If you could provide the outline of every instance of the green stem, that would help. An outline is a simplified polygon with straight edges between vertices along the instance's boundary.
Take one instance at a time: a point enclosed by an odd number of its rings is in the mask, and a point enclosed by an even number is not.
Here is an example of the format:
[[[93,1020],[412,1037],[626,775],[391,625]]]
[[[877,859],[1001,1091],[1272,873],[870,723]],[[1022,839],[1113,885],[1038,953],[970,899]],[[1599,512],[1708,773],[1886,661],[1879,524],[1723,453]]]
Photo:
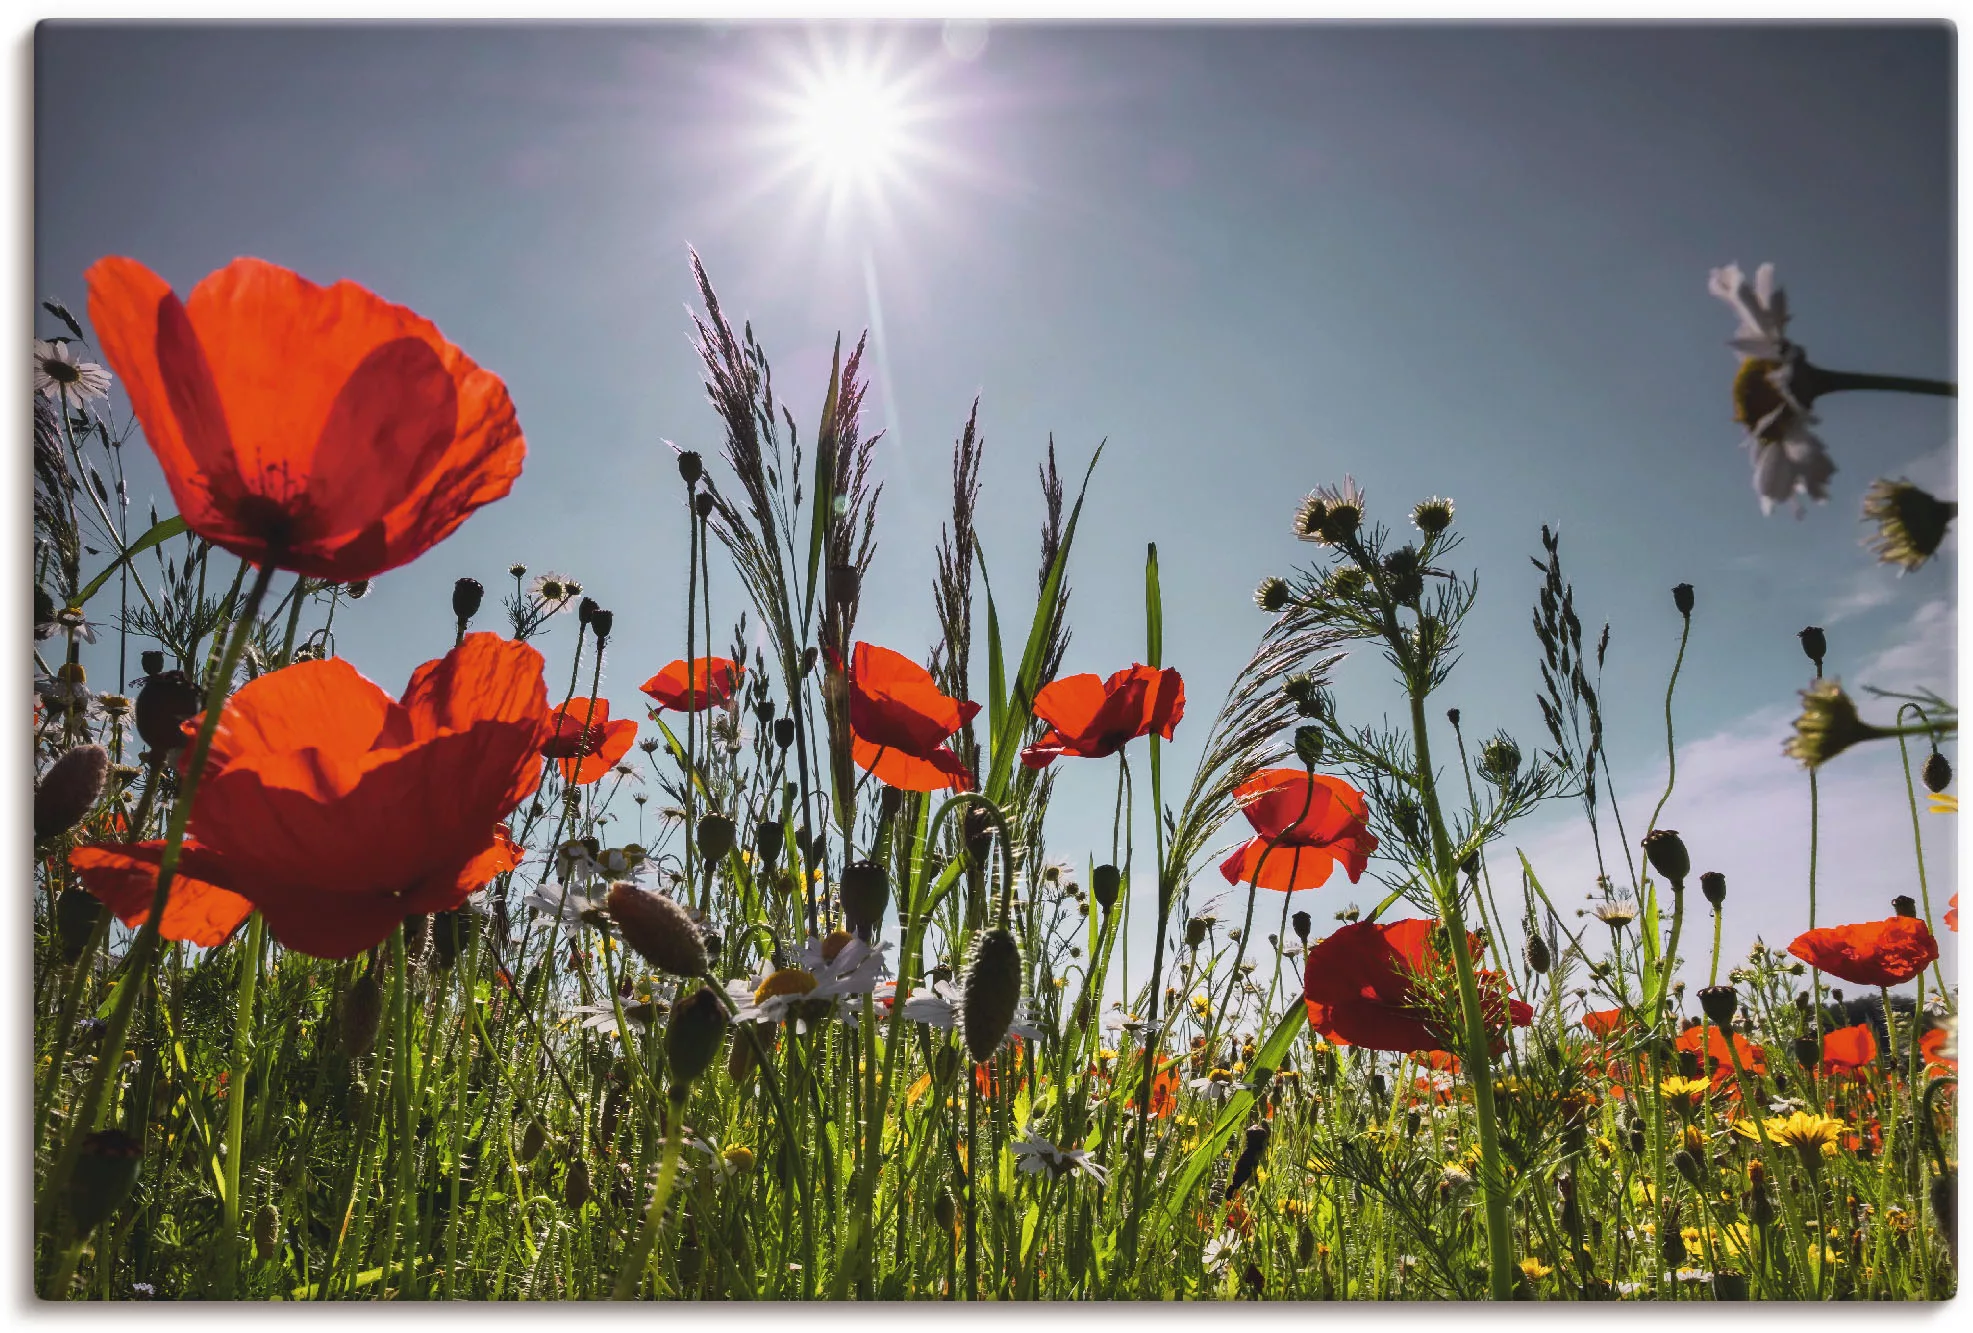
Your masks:
[[[226,1157],[224,1172],[223,1224],[220,1239],[220,1300],[236,1296],[241,1215],[240,1183],[242,1167],[246,1082],[252,1059],[254,1006],[264,934],[264,919],[257,911],[250,918],[244,956],[240,960],[240,977],[237,990],[233,1056],[227,1100]]]
[[[1898,737],[1911,817],[1914,846],[1924,919],[1928,930],[1932,929],[1933,916],[1930,904],[1928,879],[1924,859],[1919,813],[1911,773],[1906,737],[1901,733]],[[1933,979],[1940,993],[1956,1012],[1956,998],[1944,985],[1939,963],[1935,958],[1932,967]],[[1924,718],[1923,710],[1914,704],[1906,703],[1898,710],[1897,719],[1902,725],[1906,709],[1910,709]]]
[[[416,1153],[415,1112],[412,1095],[410,1063],[411,1014],[407,951],[401,922],[391,937],[394,1012],[392,1042],[392,1089],[398,1112],[396,1228],[395,1246],[400,1262],[399,1299],[415,1299],[414,1254],[418,1210],[414,1181],[414,1162]]]
[[[665,1146],[658,1178],[638,1233],[614,1284],[612,1299],[622,1301],[635,1299],[645,1268],[648,1263],[675,1179],[683,1126],[684,1098],[674,1096],[667,1119]]]

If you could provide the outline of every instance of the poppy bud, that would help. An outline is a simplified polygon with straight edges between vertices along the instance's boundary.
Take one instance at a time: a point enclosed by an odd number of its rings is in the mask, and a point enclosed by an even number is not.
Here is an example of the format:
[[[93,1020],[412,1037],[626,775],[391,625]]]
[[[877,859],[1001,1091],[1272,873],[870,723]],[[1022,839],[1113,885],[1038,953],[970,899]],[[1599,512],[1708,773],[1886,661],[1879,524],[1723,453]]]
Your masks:
[[[975,946],[971,960],[962,979],[961,1031],[967,1050],[977,1064],[987,1062],[1004,1039],[1014,1019],[1021,997],[1021,957],[1017,942],[1005,927],[984,931]]]
[[[1690,871],[1690,859],[1688,851],[1678,833],[1670,829],[1655,829],[1643,839],[1643,849],[1651,867],[1673,884],[1675,888],[1681,888]]]
[[[1385,1077],[1382,1073],[1373,1073],[1369,1080],[1369,1086],[1373,1097],[1380,1100],[1387,1095],[1387,1083]]]
[[[1296,728],[1294,744],[1297,756],[1306,767],[1312,770],[1321,762],[1323,754],[1323,735],[1319,728],[1311,725],[1303,725]]]
[[[677,458],[677,465],[681,477],[689,487],[696,485],[703,474],[703,463],[701,455],[697,451],[687,450],[680,452]]]
[[[165,654],[159,650],[144,650],[140,656],[140,669],[145,676],[152,676],[162,673],[165,668]]]
[[[1091,882],[1091,895],[1101,909],[1106,912],[1115,906],[1120,890],[1120,871],[1116,866],[1106,863],[1095,867]]]
[[[367,971],[357,979],[345,994],[341,1011],[341,1045],[345,1054],[352,1058],[364,1056],[370,1051],[378,1034],[382,1015],[382,1000],[381,989],[374,972]]]
[[[977,863],[984,863],[991,848],[990,839],[997,830],[992,817],[984,808],[969,803],[962,813],[962,835],[968,855]]]
[[[1672,591],[1675,607],[1682,616],[1689,617],[1694,609],[1694,587],[1688,583],[1682,583],[1675,586]]]
[[[522,1137],[519,1147],[519,1157],[522,1163],[531,1162],[541,1151],[545,1144],[546,1131],[539,1119],[530,1119]]]
[[[1675,1213],[1663,1229],[1660,1252],[1666,1263],[1675,1266],[1681,1264],[1685,1259],[1687,1252],[1681,1231],[1677,1224],[1678,1219]],[[1690,1155],[1681,1150],[1673,1159],[1682,1156],[1691,1161]]]
[[[1908,918],[1915,918],[1917,914],[1917,906],[1915,900],[1907,895],[1899,895],[1892,899],[1894,914],[1899,917]]]
[[[847,925],[853,931],[867,938],[869,933],[881,924],[890,894],[888,874],[882,864],[869,860],[860,860],[849,865],[843,871],[839,894]]]
[[[1818,1043],[1812,1035],[1802,1035],[1792,1040],[1792,1052],[1798,1064],[1806,1070],[1813,1070],[1819,1062],[1821,1053]]]
[[[855,606],[860,594],[861,570],[853,563],[831,563],[827,578],[827,593],[831,604],[839,608]]]
[[[150,674],[137,697],[135,711],[137,730],[148,747],[162,755],[186,743],[181,726],[201,712],[202,701],[194,683],[184,671],[161,671]]]
[[[1711,986],[1702,989],[1697,993],[1701,1009],[1712,1023],[1723,1030],[1730,1029],[1737,1011],[1737,992],[1733,986]]]
[[[34,836],[37,841],[61,835],[81,821],[100,798],[105,787],[110,765],[108,752],[103,746],[91,744],[71,749],[50,766],[35,790],[33,808]]]
[[[696,1227],[688,1227],[681,1240],[675,1258],[679,1281],[686,1294],[691,1295],[703,1270],[704,1262],[704,1251],[699,1239]]]
[[[134,1188],[141,1170],[142,1142],[117,1128],[89,1133],[83,1138],[65,1199],[77,1237],[86,1237],[121,1205]]]
[[[1772,1196],[1760,1182],[1756,1181],[1747,1198],[1747,1210],[1749,1218],[1757,1227],[1764,1228],[1771,1226],[1775,1220],[1776,1212]]]
[[[784,716],[776,720],[773,725],[773,734],[776,745],[784,751],[794,744],[796,737],[796,726],[793,718]]]
[[[628,945],[658,969],[681,976],[698,977],[707,970],[707,958],[703,939],[694,923],[677,901],[626,882],[611,885],[605,907]]]
[[[943,1233],[949,1237],[953,1235],[958,1221],[956,1203],[954,1197],[949,1189],[941,1188],[934,1199],[933,1206],[934,1219]]]
[[[1260,1165],[1269,1142],[1270,1132],[1265,1122],[1257,1122],[1246,1129],[1243,1148],[1236,1162],[1226,1187],[1225,1198],[1232,1199],[1254,1174]]]
[[[726,1011],[716,992],[709,986],[702,985],[673,1009],[665,1036],[666,1056],[672,1078],[674,1100],[682,1100],[687,1087],[705,1074],[717,1060],[729,1021]]]
[[[1291,924],[1299,940],[1306,946],[1309,939],[1312,925],[1312,921],[1309,913],[1305,911],[1296,911],[1291,918]]]
[[[756,825],[753,842],[756,855],[765,867],[771,868],[778,863],[785,844],[785,827],[779,820],[762,820]]]
[[[1416,803],[1405,797],[1399,797],[1392,803],[1391,816],[1399,831],[1406,841],[1415,845],[1422,844],[1422,814]]]
[[[614,613],[607,609],[598,608],[591,616],[590,627],[599,644],[608,639],[612,635],[614,624]]]
[[[452,595],[452,609],[455,617],[462,626],[478,613],[483,601],[484,587],[478,580],[468,577],[456,579]]]
[[[1810,625],[1797,634],[1805,654],[1814,665],[1817,677],[1823,675],[1823,663],[1826,657],[1827,649],[1826,637],[1822,628]]]
[[[449,969],[458,955],[470,941],[477,926],[477,914],[464,907],[437,914],[433,919],[432,939],[436,965],[442,970]]]
[[[73,963],[80,958],[104,910],[100,901],[81,887],[72,887],[63,891],[56,900],[55,915],[56,932],[65,963]]]
[[[1929,1194],[1934,1217],[1939,1229],[1948,1241],[1948,1245],[1956,1248],[1956,1208],[1957,1202],[1956,1169],[1949,1169],[1932,1179]]]
[[[1729,1269],[1721,1269],[1716,1272],[1714,1278],[1714,1298],[1719,1301],[1747,1301],[1750,1297],[1750,1286],[1748,1276],[1741,1271]]]
[[[1459,868],[1460,872],[1470,880],[1478,876],[1481,864],[1479,853],[1475,851],[1467,854],[1461,861]]]
[[[1640,1154],[1645,1150],[1646,1142],[1646,1128],[1641,1120],[1632,1120],[1627,1131],[1628,1146],[1632,1154]]]
[[[696,826],[696,845],[699,852],[706,861],[716,863],[724,859],[732,850],[735,844],[736,829],[733,820],[723,814],[710,813],[701,817]]]
[[[257,1257],[263,1261],[269,1260],[275,1256],[280,1237],[280,1216],[277,1206],[270,1202],[262,1206],[255,1216],[253,1228],[253,1236]]]
[[[1525,961],[1532,972],[1545,975],[1550,969],[1552,961],[1548,947],[1539,935],[1530,933],[1526,938],[1524,950]]]
[[[1700,878],[1701,890],[1707,901],[1717,910],[1722,907],[1726,896],[1726,879],[1722,872],[1715,871],[1703,872]]]
[[[1922,779],[1929,792],[1936,794],[1943,792],[1952,780],[1952,767],[1940,751],[1932,750],[1922,769]]]
[[[1296,1248],[1296,1258],[1298,1266],[1307,1266],[1315,1256],[1316,1244],[1315,1235],[1307,1223],[1303,1221],[1298,1230]]]
[[[1701,1177],[1701,1170],[1698,1160],[1686,1148],[1681,1148],[1673,1154],[1673,1164],[1679,1175],[1689,1183],[1695,1185],[1699,1184]]]
[[[1422,594],[1424,586],[1417,551],[1408,545],[1386,555],[1383,563],[1390,594],[1395,601],[1403,605],[1414,605]]]
[[[585,1159],[578,1155],[569,1164],[564,1177],[564,1200],[569,1208],[579,1210],[589,1201],[593,1194],[589,1167]]]

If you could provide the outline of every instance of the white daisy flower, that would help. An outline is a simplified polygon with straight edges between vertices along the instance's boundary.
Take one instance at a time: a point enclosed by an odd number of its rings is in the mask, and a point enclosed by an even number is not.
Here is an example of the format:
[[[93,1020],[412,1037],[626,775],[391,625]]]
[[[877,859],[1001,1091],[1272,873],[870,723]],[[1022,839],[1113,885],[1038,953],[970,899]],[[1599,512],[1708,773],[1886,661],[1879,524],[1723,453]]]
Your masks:
[[[1793,501],[1798,518],[1805,512],[1802,497],[1826,503],[1828,488],[1836,468],[1822,440],[1807,427],[1813,417],[1784,406],[1768,417],[1742,442],[1753,460],[1753,484],[1766,515],[1778,504]]]
[[[580,582],[568,576],[548,572],[537,576],[528,587],[530,596],[552,610],[550,614],[559,614],[575,607],[583,593],[583,588]]]
[[[1106,1182],[1108,1170],[1093,1159],[1086,1149],[1079,1146],[1058,1147],[1041,1136],[1036,1128],[1030,1124],[1024,1137],[1012,1145],[1018,1171],[1028,1174],[1048,1173],[1057,1178],[1076,1173],[1085,1175],[1100,1185]]]
[[[1738,316],[1739,326],[1729,345],[1745,357],[1777,361],[1786,360],[1792,347],[1785,333],[1789,317],[1785,292],[1774,283],[1774,264],[1765,262],[1757,270],[1751,285],[1736,263],[1710,271],[1708,286],[1709,293],[1727,303]]]
[[[607,890],[594,883],[581,883],[566,880],[560,883],[544,883],[523,898],[522,905],[540,914],[570,925],[579,923],[592,913],[601,913],[607,903]]]
[[[50,399],[62,399],[65,390],[69,403],[80,405],[92,400],[106,399],[112,380],[111,373],[98,363],[77,360],[68,341],[45,341],[36,339],[33,344],[35,392]]]
[[[1210,1070],[1206,1075],[1189,1080],[1188,1087],[1214,1102],[1224,1101],[1236,1088],[1246,1086],[1238,1082],[1231,1071],[1222,1067]]]
[[[727,982],[727,991],[735,1006],[734,1023],[792,1021],[798,1034],[807,1031],[811,1023],[823,1021],[838,1009],[843,998],[871,993],[887,968],[883,956],[889,944],[872,945],[840,930],[821,940],[808,940],[795,964],[782,969],[765,968],[752,981],[736,980]]]
[[[607,999],[593,1004],[574,1007],[570,1012],[571,1019],[584,1029],[613,1033],[627,1043],[634,1040],[636,1034],[626,1034],[618,1024],[613,1004]],[[663,1000],[644,999],[623,1001],[624,1018],[633,1028],[646,1029],[657,1018],[668,1012],[669,1007]]]
[[[1237,1232],[1230,1230],[1218,1234],[1205,1245],[1202,1255],[1202,1264],[1208,1272],[1216,1273],[1224,1269],[1241,1247],[1243,1241]]]

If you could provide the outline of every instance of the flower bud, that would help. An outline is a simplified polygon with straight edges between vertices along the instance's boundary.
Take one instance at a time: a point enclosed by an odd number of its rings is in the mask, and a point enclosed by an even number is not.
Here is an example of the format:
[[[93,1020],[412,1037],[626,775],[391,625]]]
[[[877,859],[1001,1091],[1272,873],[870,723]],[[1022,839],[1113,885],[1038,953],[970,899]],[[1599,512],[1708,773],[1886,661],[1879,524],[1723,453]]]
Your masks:
[[[1750,1285],[1748,1275],[1735,1269],[1721,1269],[1716,1271],[1713,1282],[1715,1299],[1719,1301],[1745,1301],[1750,1299]]]
[[[839,894],[848,928],[867,939],[869,933],[881,925],[890,895],[890,886],[887,872],[881,864],[870,860],[860,860],[845,867],[841,880]]]
[[[1676,887],[1682,888],[1684,881],[1690,873],[1690,856],[1677,831],[1668,829],[1655,829],[1643,839],[1643,849],[1651,867]]]
[[[833,563],[829,566],[827,578],[827,595],[831,605],[840,609],[854,606],[859,601],[861,586],[861,570],[854,563]]]
[[[1701,1172],[1698,1160],[1686,1148],[1680,1148],[1673,1154],[1673,1164],[1679,1175],[1691,1184],[1698,1185],[1701,1178]]]
[[[140,668],[143,675],[150,676],[162,673],[165,668],[165,654],[159,650],[144,650],[140,656]]]
[[[707,970],[707,958],[703,938],[684,908],[672,899],[625,882],[611,885],[605,907],[628,945],[658,969],[680,976],[698,977]]]
[[[1730,986],[1712,986],[1701,989],[1697,994],[1702,1011],[1714,1025],[1724,1030],[1730,1029],[1737,1011],[1737,990]]]
[[[1796,1061],[1803,1069],[1813,1071],[1820,1062],[1821,1050],[1813,1035],[1802,1035],[1794,1038],[1791,1044],[1792,1053]]]
[[[1930,793],[1937,794],[1943,792],[1952,780],[1952,767],[1940,751],[1932,750],[1922,769],[1922,781]]]
[[[70,887],[57,897],[55,908],[56,932],[65,963],[73,963],[80,958],[104,910],[100,901],[81,887]]]
[[[456,579],[452,594],[452,608],[455,618],[463,625],[478,613],[483,601],[484,587],[478,580],[468,577]]]
[[[708,813],[699,819],[696,829],[696,846],[701,856],[707,861],[715,864],[724,859],[735,847],[736,829],[733,820],[721,813]]]
[[[570,1162],[564,1176],[564,1201],[570,1209],[580,1210],[593,1196],[590,1170],[585,1159],[578,1155]]]
[[[1002,1042],[1014,1019],[1022,995],[1021,958],[1017,941],[1006,928],[995,928],[983,932],[974,947],[973,956],[962,979],[961,1033],[969,1054],[976,1063],[988,1061]]]
[[[1297,756],[1307,769],[1312,770],[1321,762],[1324,748],[1324,738],[1320,729],[1312,724],[1296,727],[1294,744]]]
[[[1821,676],[1827,652],[1827,645],[1825,633],[1821,627],[1809,626],[1798,632],[1798,638],[1805,654],[1815,666],[1816,676]]]
[[[1204,916],[1194,916],[1187,921],[1184,936],[1186,947],[1196,950],[1203,944],[1207,936],[1209,923]]]
[[[1934,1178],[1929,1188],[1930,1203],[1936,1223],[1950,1246],[1956,1246],[1956,1212],[1957,1202],[1956,1169],[1948,1169]]]
[[[794,744],[796,737],[796,724],[792,718],[784,716],[776,720],[773,725],[774,740],[778,748],[785,751]]]
[[[1712,905],[1716,910],[1722,907],[1726,896],[1726,881],[1723,873],[1716,871],[1703,872],[1700,878],[1701,890],[1708,903]]]
[[[688,487],[695,486],[703,474],[703,463],[701,455],[697,451],[687,450],[679,452],[677,459],[677,466],[681,477]]]
[[[1530,933],[1526,938],[1524,950],[1525,960],[1530,970],[1537,974],[1547,974],[1553,962],[1546,942],[1537,934]]]
[[[201,712],[202,700],[191,678],[184,671],[161,671],[150,673],[137,697],[135,712],[137,730],[148,747],[160,756],[185,744],[182,725]]]
[[[1291,924],[1298,938],[1305,946],[1309,939],[1312,925],[1312,921],[1309,913],[1305,911],[1296,911],[1291,918]]]
[[[1101,910],[1106,912],[1113,908],[1119,896],[1121,877],[1119,869],[1114,865],[1106,863],[1095,867],[1091,882],[1091,895]]]
[[[1917,918],[1917,905],[1914,899],[1908,895],[1898,895],[1891,900],[1895,916],[1906,918]]]
[[[1672,589],[1675,607],[1682,617],[1689,617],[1694,609],[1694,587],[1688,583],[1681,583]]]
[[[694,503],[694,511],[700,520],[708,519],[715,507],[714,497],[710,491],[701,491],[696,497]]]
[[[702,985],[673,1008],[665,1036],[665,1050],[673,1084],[673,1100],[682,1099],[686,1087],[703,1076],[718,1059],[729,1021],[725,1008],[718,995],[710,986]]]
[[[599,644],[605,641],[611,636],[614,626],[614,613],[607,609],[599,608],[591,614],[590,628]]]
[[[64,1199],[77,1237],[86,1237],[118,1209],[134,1188],[141,1170],[142,1142],[121,1130],[112,1128],[84,1135]]]
[[[519,1156],[522,1163],[528,1163],[538,1156],[545,1144],[546,1132],[544,1127],[538,1119],[530,1119],[519,1146]]]
[[[785,845],[785,825],[779,820],[764,819],[757,823],[754,832],[753,845],[755,853],[764,867],[771,868],[778,863]]]
[[[340,1041],[344,1053],[351,1058],[361,1057],[371,1050],[379,1031],[382,1014],[382,997],[380,985],[373,971],[366,971],[345,993],[340,1015],[341,1025]]]
[[[1268,576],[1259,583],[1253,595],[1255,604],[1266,613],[1275,614],[1285,610],[1291,598],[1291,590],[1286,581],[1278,576]]]
[[[957,1207],[954,1197],[949,1189],[941,1188],[934,1199],[933,1208],[934,1219],[944,1234],[951,1238],[956,1229],[958,1221]]]
[[[276,1256],[280,1238],[280,1216],[277,1206],[270,1202],[263,1205],[256,1215],[253,1226],[253,1236],[257,1257],[264,1262]]]
[[[34,838],[38,841],[58,836],[80,822],[100,799],[106,783],[110,764],[108,752],[103,746],[91,744],[70,749],[50,766],[35,790],[33,806]]]
[[[477,927],[478,915],[469,909],[463,907],[439,913],[433,917],[432,940],[436,965],[442,970],[450,969],[458,955],[470,942]]]

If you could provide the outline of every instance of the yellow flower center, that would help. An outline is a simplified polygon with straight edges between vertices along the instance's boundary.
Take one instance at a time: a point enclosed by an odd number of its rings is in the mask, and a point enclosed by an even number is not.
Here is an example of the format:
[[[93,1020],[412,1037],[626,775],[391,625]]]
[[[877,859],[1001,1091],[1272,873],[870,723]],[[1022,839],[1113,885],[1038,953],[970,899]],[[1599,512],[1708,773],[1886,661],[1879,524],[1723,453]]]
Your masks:
[[[821,945],[821,956],[825,962],[833,962],[844,947],[854,938],[848,931],[838,930],[826,936]]]
[[[754,992],[755,1004],[762,1004],[775,997],[789,995],[805,995],[815,990],[818,985],[816,978],[806,971],[798,968],[778,970],[769,975]]]
[[[1768,377],[1781,366],[1777,363],[1766,359],[1748,358],[1743,361],[1735,377],[1733,388],[1735,419],[1750,431],[1755,430],[1763,420],[1785,405],[1785,401]],[[1764,441],[1771,442],[1780,436],[1774,425],[1761,434]]]

